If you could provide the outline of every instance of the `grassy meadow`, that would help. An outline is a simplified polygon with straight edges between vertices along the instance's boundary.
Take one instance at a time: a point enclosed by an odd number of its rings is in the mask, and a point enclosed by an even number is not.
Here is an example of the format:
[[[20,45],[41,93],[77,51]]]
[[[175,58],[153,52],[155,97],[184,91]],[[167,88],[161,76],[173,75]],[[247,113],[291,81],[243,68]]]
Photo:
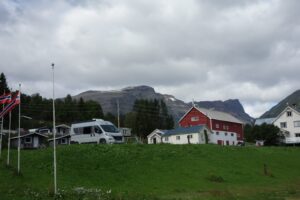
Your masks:
[[[300,148],[288,147],[223,147],[215,145],[72,145],[68,146],[59,146],[57,150],[57,168],[59,195],[53,196],[52,148],[36,150],[21,150],[21,175],[16,174],[17,150],[12,151],[10,168],[6,166],[6,150],[3,151],[0,168],[0,199],[96,199],[112,199],[177,200],[216,199],[300,199]]]

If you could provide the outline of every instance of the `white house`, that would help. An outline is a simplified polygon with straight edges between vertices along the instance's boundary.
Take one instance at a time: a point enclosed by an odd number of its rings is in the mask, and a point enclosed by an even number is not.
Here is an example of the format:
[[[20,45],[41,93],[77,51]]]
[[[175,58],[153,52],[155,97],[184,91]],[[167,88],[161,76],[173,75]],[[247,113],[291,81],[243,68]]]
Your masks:
[[[34,132],[28,132],[30,133],[24,132],[22,132],[20,136],[20,148],[23,149],[34,149],[39,148],[46,147],[47,143],[48,136],[46,136],[46,135]],[[17,135],[16,137],[12,137],[11,140],[12,147],[17,148],[18,146],[18,142],[19,138]]]
[[[150,133],[147,137],[148,141],[148,144],[157,144],[162,143],[162,137],[165,133],[168,130],[164,130],[156,129],[154,131]]]
[[[294,108],[290,106],[287,106],[275,119],[273,122],[274,125],[280,128],[281,132],[280,130],[281,134],[285,137],[282,140],[283,143],[288,144],[293,144],[300,143],[300,113]]]
[[[282,137],[281,142],[285,144],[295,144],[300,143],[300,112],[294,108],[290,106],[287,106],[277,117],[273,118],[257,119],[255,123],[255,125],[260,125],[264,123],[268,124],[272,124],[280,128],[280,134]]]
[[[178,144],[205,144],[210,142],[211,132],[205,125],[198,125],[200,126],[184,127],[180,127],[172,130],[168,130],[162,137],[162,139],[163,143]]]

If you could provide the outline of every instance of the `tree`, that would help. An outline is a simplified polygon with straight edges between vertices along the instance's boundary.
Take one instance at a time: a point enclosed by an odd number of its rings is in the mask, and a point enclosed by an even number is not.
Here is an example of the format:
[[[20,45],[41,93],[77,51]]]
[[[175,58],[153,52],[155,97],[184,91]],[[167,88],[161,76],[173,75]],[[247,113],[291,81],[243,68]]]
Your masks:
[[[173,118],[172,116],[168,114],[168,110],[166,105],[164,101],[160,101],[155,99],[154,100],[150,100],[140,99],[141,100],[136,100],[133,107],[133,112],[126,114],[125,119],[125,126],[130,127],[132,128],[132,132],[137,135],[145,139],[147,135],[155,129],[157,128],[162,129],[169,129],[173,128],[174,124]]]
[[[1,72],[0,77],[0,94],[3,95],[1,94],[5,91],[6,92],[10,92],[10,90],[7,83],[6,78],[3,72],[2,74]]]
[[[245,139],[247,142],[251,142],[251,143],[255,142],[255,140],[253,132],[253,128],[250,124],[246,124],[244,128],[244,131]]]
[[[117,117],[111,113],[109,112],[104,115],[104,119],[111,122],[116,125],[117,125]]]
[[[245,129],[245,137],[247,142],[255,142],[255,140],[264,140],[264,144],[267,145],[276,145],[279,143],[280,135],[279,136],[280,129],[272,124],[268,124],[264,123],[261,125],[256,125],[254,126],[246,125],[244,131]]]

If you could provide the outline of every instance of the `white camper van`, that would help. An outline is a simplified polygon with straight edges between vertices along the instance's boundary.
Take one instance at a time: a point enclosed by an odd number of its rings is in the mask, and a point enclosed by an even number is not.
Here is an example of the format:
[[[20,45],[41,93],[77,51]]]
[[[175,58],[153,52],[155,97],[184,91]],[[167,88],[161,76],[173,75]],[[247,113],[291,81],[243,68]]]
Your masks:
[[[83,122],[73,123],[71,126],[71,132],[70,130],[71,138],[71,143],[99,143],[103,144],[110,143],[110,144],[115,143],[123,143],[124,141],[122,134],[119,131],[111,122],[102,120],[103,119],[92,119],[94,120]]]

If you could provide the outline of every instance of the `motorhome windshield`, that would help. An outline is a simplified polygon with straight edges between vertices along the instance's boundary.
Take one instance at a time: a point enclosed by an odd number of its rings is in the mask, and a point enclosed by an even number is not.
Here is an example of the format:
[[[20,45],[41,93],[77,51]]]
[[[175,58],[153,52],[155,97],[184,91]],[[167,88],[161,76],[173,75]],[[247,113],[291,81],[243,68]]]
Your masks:
[[[111,125],[101,125],[102,129],[106,132],[117,133],[119,132],[117,128],[115,126]]]

